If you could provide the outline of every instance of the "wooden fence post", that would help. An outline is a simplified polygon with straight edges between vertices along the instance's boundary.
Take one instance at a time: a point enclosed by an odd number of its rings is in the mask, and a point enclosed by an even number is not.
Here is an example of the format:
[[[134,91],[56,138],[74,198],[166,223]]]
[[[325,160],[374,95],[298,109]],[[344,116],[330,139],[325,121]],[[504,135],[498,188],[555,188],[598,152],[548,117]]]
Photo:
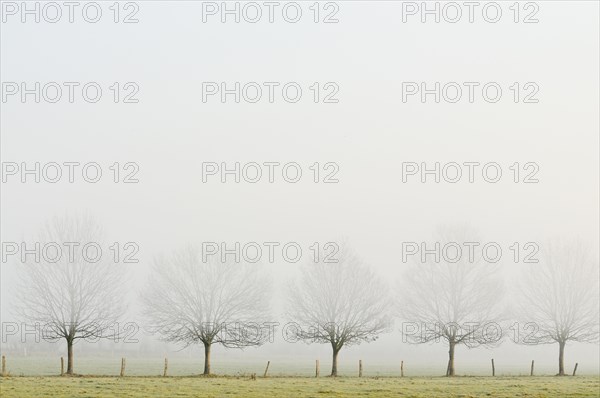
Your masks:
[[[122,378],[125,374],[125,370],[126,362],[125,358],[122,358],[121,365],[120,375]]]
[[[404,363],[405,362],[401,361],[401,377],[404,377]]]
[[[531,376],[535,375],[534,374],[534,360],[532,360],[531,365],[530,377]]]
[[[320,373],[319,366],[319,361],[317,358],[316,362],[316,366],[315,377],[317,377],[318,378]]]
[[[578,363],[576,363],[574,368],[572,376],[575,376],[576,374],[577,369],[578,367]]]
[[[363,371],[363,369],[362,360],[359,360],[359,377],[362,377]]]
[[[491,361],[492,369],[492,376],[495,376],[495,369],[494,360],[492,357]]]
[[[1,374],[2,376],[6,376],[6,359],[5,355],[2,355],[1,364]]]
[[[270,363],[270,361],[268,361],[266,367],[266,369],[265,369],[263,377],[266,378],[267,376],[268,371]]]
[[[64,374],[64,357],[59,358],[61,359],[61,369],[60,373],[62,377]]]
[[[166,357],[164,361],[164,366],[163,377],[166,377],[167,376],[168,364],[168,360]]]

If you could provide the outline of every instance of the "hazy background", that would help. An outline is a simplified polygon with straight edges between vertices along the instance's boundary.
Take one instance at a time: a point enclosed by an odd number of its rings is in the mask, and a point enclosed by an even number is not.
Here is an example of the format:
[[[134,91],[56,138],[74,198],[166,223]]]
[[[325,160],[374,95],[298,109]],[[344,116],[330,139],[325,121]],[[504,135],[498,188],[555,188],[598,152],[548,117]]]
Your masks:
[[[285,23],[277,12],[275,23],[220,23],[216,15],[203,25],[200,2],[147,2],[139,2],[138,24],[113,24],[108,13],[99,23],[20,23],[16,16],[1,25],[1,78],[2,82],[96,81],[105,89],[101,102],[90,104],[78,97],[74,103],[20,103],[14,96],[1,106],[1,154],[3,162],[98,162],[106,174],[97,185],[77,179],[77,183],[21,183],[16,176],[1,186],[2,242],[30,239],[50,216],[88,210],[104,227],[111,241],[139,243],[139,264],[124,264],[130,272],[130,322],[140,322],[136,299],[154,255],[199,242],[297,241],[307,248],[312,243],[347,239],[360,255],[393,286],[401,271],[400,242],[430,240],[438,225],[469,225],[479,230],[483,241],[498,241],[506,248],[513,242],[542,242],[551,237],[582,238],[598,256],[599,153],[599,51],[598,2],[539,2],[538,24],[512,23],[512,14],[505,14],[498,24],[485,23],[477,12],[475,23],[420,23],[417,16],[402,24],[401,2],[339,2],[338,24],[315,24],[307,12],[298,24]],[[373,343],[341,350],[341,373],[354,371],[356,358],[365,361],[365,374],[396,372],[402,359],[408,368],[443,374],[448,350],[444,344],[413,346],[402,343],[398,330]],[[261,368],[270,359],[276,374],[280,363],[295,373],[312,368],[314,359],[330,362],[330,346],[284,343],[279,333],[276,343],[240,351],[215,347],[213,363],[216,372]],[[457,348],[457,373],[487,373],[492,356],[499,373],[527,373],[531,358],[540,371],[555,372],[558,346],[522,347],[508,341],[495,350]],[[504,90],[502,100],[492,105],[477,97],[475,103],[402,103],[401,90],[403,81],[499,82]],[[302,101],[290,105],[277,96],[275,103],[202,102],[202,81],[300,82],[304,90]],[[305,174],[300,184],[285,183],[278,174],[276,183],[220,183],[217,176],[202,184],[201,162],[237,162],[299,162]],[[416,177],[402,184],[402,162],[498,162],[506,174],[499,184],[486,184],[478,173],[476,183],[420,183]],[[159,373],[161,356],[187,357],[199,372],[203,360],[198,349],[176,353],[177,347],[161,345],[139,332],[140,343],[122,348],[107,345],[89,351],[88,356],[121,357],[124,350],[157,359]],[[273,299],[273,320],[283,323],[282,306],[286,280],[296,275],[297,265],[281,261],[267,265],[277,283]],[[599,372],[598,345],[567,346],[566,369],[578,362],[582,373]],[[2,322],[12,321],[11,302],[17,264],[3,262],[1,272]],[[536,162],[540,167],[538,184],[512,183],[508,167],[515,162]],[[107,169],[114,162],[139,164],[138,184],[113,184]],[[340,167],[337,184],[313,183],[307,167],[314,163],[336,162]],[[108,86],[117,81],[139,84],[138,104],[113,103]],[[308,85],[335,81],[340,87],[337,104],[313,103]],[[509,85],[536,81],[540,88],[537,104],[513,103]],[[509,285],[522,264],[502,262]],[[76,368],[85,349],[76,346]],[[31,360],[18,366],[27,374]]]

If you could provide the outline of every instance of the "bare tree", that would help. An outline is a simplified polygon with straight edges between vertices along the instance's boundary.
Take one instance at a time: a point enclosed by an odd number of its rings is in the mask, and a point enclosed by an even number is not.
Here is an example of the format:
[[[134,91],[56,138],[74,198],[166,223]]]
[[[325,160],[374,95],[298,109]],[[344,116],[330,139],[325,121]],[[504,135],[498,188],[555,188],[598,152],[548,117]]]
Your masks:
[[[89,215],[56,217],[47,224],[37,239],[38,247],[31,246],[26,249],[35,251],[26,256],[20,269],[20,283],[17,293],[19,301],[15,311],[23,318],[41,328],[42,338],[51,341],[66,339],[68,353],[67,372],[70,376],[74,371],[74,359],[73,346],[80,339],[96,340],[100,338],[112,338],[118,335],[118,321],[124,311],[123,266],[114,261],[114,256],[107,252],[103,232]]]
[[[192,344],[200,343],[204,344],[204,375],[210,375],[210,353],[212,344],[220,344],[228,348],[239,348],[262,345],[273,327],[267,323],[270,297],[270,282],[260,271],[257,264],[246,264],[230,262],[221,262],[212,258],[203,263],[199,249],[190,246],[173,254],[169,257],[161,256],[156,258],[149,284],[143,294],[144,310],[150,331],[160,334],[163,341],[178,343],[186,347]]]
[[[332,348],[332,365],[331,376],[338,376],[338,354],[343,347],[376,340],[379,334],[391,327],[387,286],[344,244],[338,253],[338,263],[311,263],[304,266],[301,279],[297,282],[290,285],[288,299],[288,316],[296,323],[296,327],[286,329],[292,333],[290,337],[310,343],[313,342],[330,344]]]
[[[502,336],[502,329],[499,323],[503,321],[502,297],[503,291],[502,281],[498,276],[498,269],[495,264],[483,261],[481,252],[482,246],[466,229],[448,229],[439,233],[435,244],[419,248],[419,254],[408,267],[399,283],[397,298],[398,313],[403,321],[402,329],[403,341],[418,344],[445,341],[448,345],[448,361],[445,376],[455,376],[455,347],[461,344],[469,348],[480,346],[492,346],[500,343]],[[427,253],[423,256],[424,250],[433,250]]]
[[[582,342],[597,343],[599,338],[600,299],[599,286],[599,263],[580,242],[565,242],[553,241],[543,246],[544,255],[542,263],[528,265],[524,270],[522,281],[519,285],[520,297],[518,309],[519,318],[534,328],[535,332],[528,340],[519,340],[525,344],[544,344],[559,343],[559,375],[564,376],[564,353],[567,342]]]

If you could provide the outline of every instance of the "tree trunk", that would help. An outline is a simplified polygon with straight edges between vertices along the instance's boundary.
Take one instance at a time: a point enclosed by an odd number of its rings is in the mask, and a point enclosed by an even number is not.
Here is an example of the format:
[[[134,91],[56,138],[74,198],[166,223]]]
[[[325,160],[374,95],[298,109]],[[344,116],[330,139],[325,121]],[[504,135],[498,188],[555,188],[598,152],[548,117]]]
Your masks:
[[[455,344],[457,344],[453,341],[449,341],[449,349],[448,354],[449,352],[449,358],[447,370],[447,376],[450,377],[455,375],[454,362]]]
[[[209,375],[210,373],[210,356],[211,344],[209,343],[204,343],[205,352],[204,371],[203,375]]]
[[[564,368],[564,350],[566,342],[564,341],[560,341],[559,344],[559,371],[558,375],[560,376],[564,376],[565,375]]]
[[[68,357],[67,366],[67,370],[66,374],[71,375],[73,374],[74,361],[73,348],[73,340],[71,339],[67,339]]]
[[[339,350],[334,348],[333,350],[332,365],[331,377],[335,377],[338,375],[337,368],[337,362]]]

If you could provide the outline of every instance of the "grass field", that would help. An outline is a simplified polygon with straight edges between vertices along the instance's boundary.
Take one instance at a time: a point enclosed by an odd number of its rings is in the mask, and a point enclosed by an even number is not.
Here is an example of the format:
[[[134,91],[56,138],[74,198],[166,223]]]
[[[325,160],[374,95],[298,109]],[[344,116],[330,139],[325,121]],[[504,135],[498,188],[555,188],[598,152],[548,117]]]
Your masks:
[[[325,377],[319,378],[285,377],[263,378],[259,377],[253,380],[249,377],[126,377],[55,377],[0,377],[0,395],[7,398],[14,397],[24,398],[31,397],[224,397],[238,396],[243,397],[424,397],[561,397],[600,397],[600,378],[591,376],[565,377],[457,377],[453,378],[437,377],[374,378],[341,377],[333,379]]]

